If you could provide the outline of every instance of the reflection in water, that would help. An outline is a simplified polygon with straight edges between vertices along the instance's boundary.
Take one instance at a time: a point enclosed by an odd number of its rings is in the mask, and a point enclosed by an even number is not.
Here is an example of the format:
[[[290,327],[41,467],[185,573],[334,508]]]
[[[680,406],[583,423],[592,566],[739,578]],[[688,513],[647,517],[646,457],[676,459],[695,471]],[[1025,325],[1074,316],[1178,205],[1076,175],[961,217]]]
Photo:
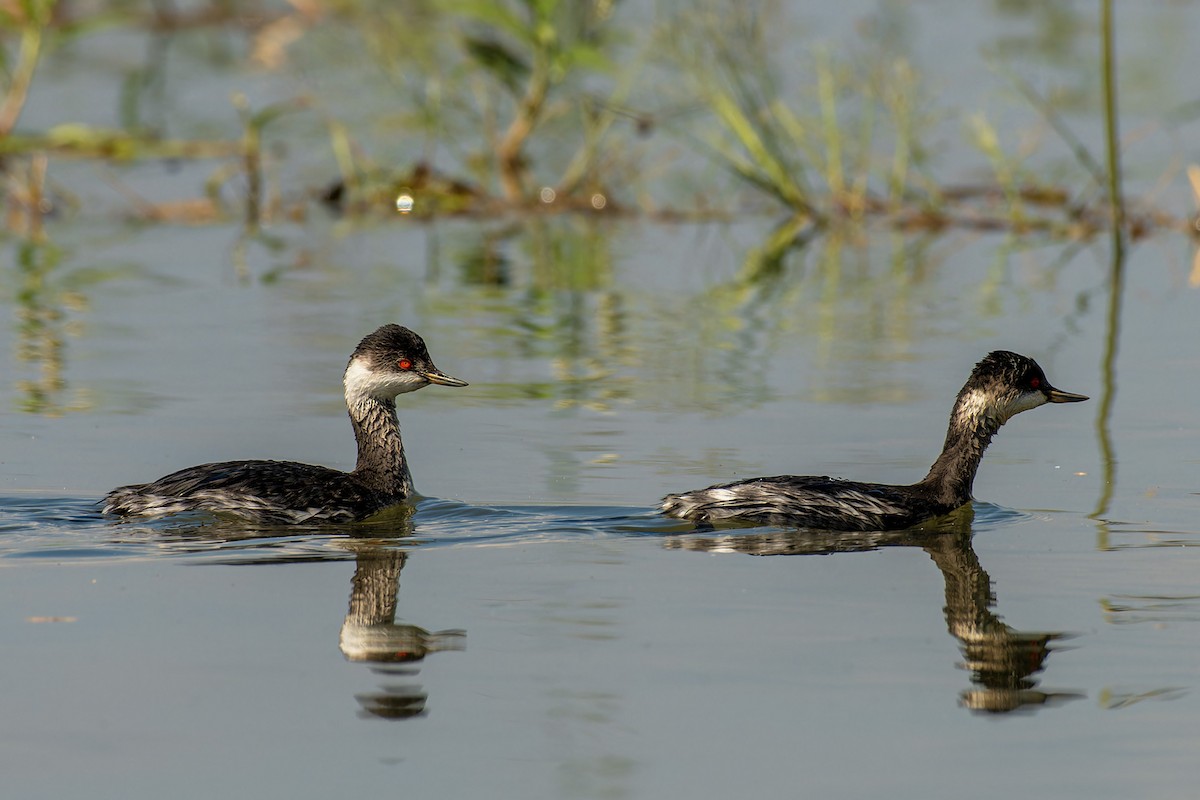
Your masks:
[[[828,372],[807,392],[820,401],[849,402],[894,398],[898,384],[888,366],[909,361],[940,298],[937,283],[944,261],[928,240],[899,235],[885,241],[837,230],[816,238],[796,220],[768,232],[749,226],[726,233],[702,226],[689,226],[678,234],[699,240],[692,247],[728,250],[728,258],[711,257],[723,274],[711,280],[673,278],[663,291],[636,291],[621,273],[623,254],[613,246],[626,231],[610,218],[535,217],[522,225],[487,226],[435,225],[426,241],[431,264],[425,279],[434,282],[449,274],[474,291],[455,294],[455,314],[468,311],[486,321],[490,356],[548,362],[554,380],[524,379],[487,388],[500,399],[534,397],[552,400],[559,409],[609,410],[634,400],[644,408],[724,412],[733,403],[750,407],[771,398],[773,353],[800,340],[809,342]],[[1002,280],[981,285],[969,301],[990,319],[1007,312],[995,295]],[[742,267],[728,271],[741,253]]]
[[[801,530],[667,539],[666,547],[707,551],[733,551],[757,555],[821,555],[842,552],[861,552],[896,546],[920,547],[930,556],[941,572],[945,583],[945,618],[949,633],[957,639],[964,659],[960,666],[970,671],[973,687],[960,693],[960,705],[979,712],[1005,713],[1083,697],[1082,692],[1039,690],[1037,678],[1053,648],[1052,642],[1067,637],[1064,633],[1019,631],[1007,625],[991,609],[995,602],[991,580],[979,563],[971,542],[973,510],[968,506],[930,526],[901,532],[837,533]]]
[[[1109,422],[1115,396],[1115,364],[1120,336],[1121,305],[1123,297],[1125,252],[1125,219],[1116,100],[1116,75],[1113,10],[1111,0],[1105,0],[1101,5],[1102,74],[1105,118],[1106,166],[1107,187],[1111,218],[1110,223],[1111,251],[1107,332],[1102,370],[1104,385],[1096,426],[1104,467],[1104,488],[1092,516],[1097,518],[1107,513],[1116,481],[1116,459],[1110,439]],[[1106,545],[1102,528],[1100,546]]]
[[[1139,691],[1134,691],[1123,689],[1106,688],[1099,693],[1099,707],[1108,710],[1113,710],[1125,708],[1135,704],[1151,700],[1176,700],[1182,698],[1186,693],[1185,689],[1174,687],[1168,687]]]
[[[548,219],[536,216],[520,224],[454,226],[452,234],[442,236],[443,226],[432,226],[427,240],[427,282],[440,281],[443,260],[453,263],[457,286],[483,289],[455,301],[455,313],[461,313],[461,303],[478,304],[477,312],[495,316],[495,357],[547,360],[553,371],[553,380],[525,380],[491,388],[503,397],[552,399],[558,409],[582,407],[605,411],[631,397],[635,381],[627,373],[638,365],[637,355],[630,346],[632,319],[623,290],[615,287],[610,225],[594,218],[565,216]]]
[[[356,564],[346,616],[340,630],[338,645],[347,661],[370,664],[372,672],[385,678],[376,690],[354,695],[365,718],[403,719],[424,715],[428,695],[412,681],[426,655],[439,651],[465,649],[466,631],[459,629],[430,632],[418,626],[397,621],[399,578],[409,554],[400,545],[416,544],[411,507],[400,506],[376,516],[369,522],[346,525],[287,525],[251,522],[194,511],[136,524],[103,520],[106,527],[112,531],[110,549],[127,550],[134,545],[151,548],[159,554],[202,556],[199,564],[254,565],[346,560],[352,552]]]
[[[28,240],[20,243],[16,248],[17,284],[16,298],[19,335],[17,355],[20,361],[34,365],[37,370],[36,377],[17,381],[16,386],[22,395],[21,410],[37,414],[58,415],[67,411],[88,410],[92,404],[86,393],[78,392],[73,399],[64,399],[67,387],[64,371],[67,337],[73,333],[70,312],[86,309],[87,301],[83,294],[70,285],[72,276],[64,277],[59,273],[63,252],[51,242]]]
[[[1100,603],[1105,622],[1117,625],[1141,624],[1148,623],[1158,626],[1184,622],[1191,623],[1200,621],[1200,595],[1192,593],[1162,593],[1153,595],[1118,594],[1101,597]]]
[[[355,695],[364,717],[400,719],[423,714],[428,696],[414,681],[417,663],[435,651],[464,649],[465,633],[459,630],[431,631],[397,620],[399,577],[409,555],[399,545],[427,547],[557,540],[573,536],[654,536],[668,548],[759,555],[814,555],[870,551],[888,547],[919,547],[927,553],[942,574],[945,594],[944,616],[948,632],[957,640],[972,685],[958,695],[961,706],[974,711],[996,713],[1029,710],[1084,697],[1080,691],[1052,691],[1039,687],[1039,677],[1063,632],[1021,631],[1006,625],[993,610],[996,600],[989,575],[982,567],[972,545],[973,506],[907,531],[834,533],[810,530],[737,529],[733,532],[697,532],[694,526],[632,509],[584,509],[557,510],[552,507],[487,508],[425,499],[417,526],[409,514],[398,515],[379,525],[327,526],[298,531],[292,528],[236,528],[217,522],[202,527],[193,520],[189,532],[176,527],[141,528],[107,523],[122,535],[115,541],[125,547],[149,538],[165,551],[203,555],[202,563],[253,564],[345,559],[351,553],[356,560],[349,605],[339,636],[339,647],[348,661],[367,663],[383,681],[375,690]],[[1006,513],[992,510],[987,520],[994,522]]]
[[[1097,412],[1096,427],[1104,478],[1101,484],[1101,493],[1091,517],[1098,520],[1107,513],[1115,490],[1117,477],[1116,471],[1117,461],[1110,430],[1110,421],[1116,398],[1116,361],[1119,347],[1124,280],[1125,250],[1123,246],[1119,228],[1114,229],[1109,278],[1109,294],[1106,318],[1106,332],[1101,370],[1103,387]],[[1099,541],[1100,549],[1108,549],[1107,528],[1101,523]]]
[[[990,610],[995,601],[990,578],[981,566],[971,544],[971,533],[932,537],[923,547],[941,571],[945,582],[946,605],[944,611],[949,632],[958,640],[965,659],[963,666],[972,672],[971,680],[977,687],[963,692],[959,699],[965,707],[980,711],[1003,712],[1083,697],[1079,692],[1049,692],[1037,689],[1036,675],[1044,669],[1044,663],[1051,651],[1051,642],[1066,637],[1062,633],[1019,631],[1005,624]]]
[[[409,665],[422,661],[427,654],[441,650],[461,650],[465,648],[465,631],[457,629],[434,632],[395,621],[400,573],[407,559],[407,552],[351,540],[349,546],[357,551],[356,568],[352,583],[349,608],[339,635],[339,647],[347,660],[387,666],[374,666],[371,671],[393,679],[414,676],[418,670]],[[418,684],[388,682],[380,685],[378,691],[355,695],[364,716],[388,719],[403,719],[424,714],[427,696]]]

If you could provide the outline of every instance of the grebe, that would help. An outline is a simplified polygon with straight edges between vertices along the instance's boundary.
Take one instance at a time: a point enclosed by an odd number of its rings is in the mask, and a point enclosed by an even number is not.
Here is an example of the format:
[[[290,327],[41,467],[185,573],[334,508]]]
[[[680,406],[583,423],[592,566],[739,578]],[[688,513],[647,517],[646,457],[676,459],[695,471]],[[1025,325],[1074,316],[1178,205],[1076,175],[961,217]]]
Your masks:
[[[338,521],[361,520],[385,508],[402,503],[415,492],[405,455],[396,413],[395,397],[433,383],[454,387],[468,386],[466,382],[445,374],[435,367],[420,336],[405,327],[388,323],[362,339],[352,355],[344,374],[344,393],[358,448],[356,467],[348,473],[329,468],[293,462],[254,460],[205,464],[177,471],[153,482],[116,488],[107,495],[102,513],[122,515],[162,515],[191,510],[206,510],[273,522]]]
[[[821,476],[791,476],[763,477],[723,484],[687,493],[669,495],[662,500],[661,509],[667,515],[702,522],[745,522],[778,526],[854,531],[905,529],[970,502],[972,486],[982,455],[999,428],[1014,415],[1047,403],[1084,402],[1088,397],[1054,389],[1035,360],[1009,351],[993,351],[977,364],[956,399],[942,452],[922,481],[911,485],[893,485],[856,482]]]

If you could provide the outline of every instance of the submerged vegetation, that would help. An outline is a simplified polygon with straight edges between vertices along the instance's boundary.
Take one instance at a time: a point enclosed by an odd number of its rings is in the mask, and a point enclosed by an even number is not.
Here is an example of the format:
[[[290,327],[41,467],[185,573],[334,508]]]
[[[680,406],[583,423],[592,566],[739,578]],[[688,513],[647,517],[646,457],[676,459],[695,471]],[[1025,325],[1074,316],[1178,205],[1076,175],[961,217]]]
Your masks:
[[[1047,101],[1017,76],[1011,81],[1074,154],[1085,187],[1048,179],[1018,154],[983,112],[969,111],[962,128],[989,179],[962,184],[939,178],[937,127],[953,115],[937,105],[931,84],[889,38],[886,23],[864,34],[863,47],[797,46],[773,4],[631,8],[616,0],[444,0],[203,3],[181,12],[164,3],[69,3],[62,0],[7,0],[0,7],[0,151],[10,223],[34,225],[57,196],[60,205],[72,197],[71,187],[37,185],[46,172],[28,168],[31,159],[92,159],[112,164],[161,161],[213,163],[201,197],[155,202],[119,186],[143,220],[200,223],[241,218],[252,232],[264,221],[302,217],[315,200],[353,217],[399,212],[424,217],[534,211],[721,219],[747,212],[780,214],[781,225],[756,256],[766,265],[816,230],[878,218],[902,230],[984,229],[1083,240],[1116,226],[1135,236],[1186,224],[1173,214],[1124,208],[1115,160],[1094,157]],[[126,71],[114,127],[64,115],[44,128],[22,124],[22,112],[38,94],[37,70],[92,37],[139,30],[150,41],[144,66]],[[249,90],[232,89],[240,134],[178,134],[167,51],[178,40],[201,44],[228,60],[252,62],[272,87],[270,100],[248,100]],[[323,128],[325,176],[287,156],[288,145]],[[1113,45],[1111,15],[1102,15],[1101,70],[1110,70]],[[697,187],[693,172],[713,163],[734,177],[732,186],[710,172],[711,187]],[[1115,90],[1108,84],[1109,153],[1115,152]],[[244,52],[229,52],[229,33],[236,34]],[[219,108],[192,129],[211,129]],[[676,190],[682,173],[691,191]]]

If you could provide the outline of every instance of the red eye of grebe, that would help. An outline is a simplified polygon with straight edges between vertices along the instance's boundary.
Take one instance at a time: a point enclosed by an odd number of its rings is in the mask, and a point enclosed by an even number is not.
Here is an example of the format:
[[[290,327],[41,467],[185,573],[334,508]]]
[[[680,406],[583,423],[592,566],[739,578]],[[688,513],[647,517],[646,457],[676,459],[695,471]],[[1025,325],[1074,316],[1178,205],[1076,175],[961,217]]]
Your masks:
[[[412,362],[408,359],[401,358],[397,363],[398,367],[403,370],[409,370],[412,366]]]
[[[1041,383],[1041,379],[1035,376],[1030,379],[1029,384],[1031,388],[1036,389],[1040,387]]]

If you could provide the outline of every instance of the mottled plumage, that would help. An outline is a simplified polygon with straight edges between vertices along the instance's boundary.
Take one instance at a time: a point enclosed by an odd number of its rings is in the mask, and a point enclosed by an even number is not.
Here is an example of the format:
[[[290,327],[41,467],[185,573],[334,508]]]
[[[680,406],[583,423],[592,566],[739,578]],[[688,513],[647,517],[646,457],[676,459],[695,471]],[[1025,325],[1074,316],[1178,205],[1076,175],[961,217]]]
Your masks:
[[[956,398],[943,450],[925,478],[912,485],[871,484],[817,476],[789,476],[764,477],[712,486],[706,489],[665,497],[661,507],[664,514],[706,523],[735,522],[852,531],[899,530],[949,512],[970,501],[974,477],[986,447],[1000,427],[1015,414],[1048,403],[1080,402],[1088,398],[1054,389],[1034,360],[1011,352],[995,350],[978,363]]]
[[[147,484],[118,487],[106,496],[103,513],[122,515],[160,515],[192,510],[234,514],[258,520],[292,523],[314,520],[346,521],[363,519],[409,498],[414,491],[396,416],[395,397],[433,383],[449,386],[466,386],[465,382],[446,375],[435,367],[420,336],[399,325],[385,325],[365,337],[352,354],[344,375],[345,397],[358,448],[356,468],[348,473],[324,467],[293,462],[255,460],[212,463],[183,469]]]

